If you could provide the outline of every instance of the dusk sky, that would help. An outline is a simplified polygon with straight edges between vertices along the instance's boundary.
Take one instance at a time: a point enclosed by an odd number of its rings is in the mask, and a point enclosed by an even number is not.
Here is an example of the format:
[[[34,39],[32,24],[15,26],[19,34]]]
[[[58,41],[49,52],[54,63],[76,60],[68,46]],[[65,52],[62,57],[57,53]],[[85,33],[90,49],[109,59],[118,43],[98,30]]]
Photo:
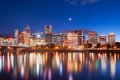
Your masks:
[[[23,31],[27,24],[28,25],[29,25],[33,33],[36,32],[44,31],[44,26],[47,25],[51,24],[53,27],[53,31],[57,33],[60,32],[66,31],[67,30],[86,29],[90,29],[90,30],[98,32],[99,35],[107,35],[111,32],[114,32],[116,35],[116,41],[119,41],[120,43],[120,0],[0,0],[0,34],[13,34],[14,29],[18,29],[19,31]]]

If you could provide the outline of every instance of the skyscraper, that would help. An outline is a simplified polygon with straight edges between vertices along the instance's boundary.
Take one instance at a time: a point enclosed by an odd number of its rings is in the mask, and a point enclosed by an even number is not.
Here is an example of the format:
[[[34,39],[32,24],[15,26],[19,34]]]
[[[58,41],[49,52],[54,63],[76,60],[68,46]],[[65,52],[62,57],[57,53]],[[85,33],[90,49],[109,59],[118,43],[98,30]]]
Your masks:
[[[24,34],[24,45],[28,45],[26,46],[30,45],[30,37],[31,33],[29,25],[27,25],[27,26],[23,32]]]
[[[45,34],[52,34],[52,25],[46,25],[45,28]]]
[[[101,45],[105,45],[107,43],[106,39],[106,35],[103,35],[99,36],[99,42]]]
[[[52,37],[52,43],[54,43],[54,44],[62,46],[63,44],[63,35],[61,34],[53,34]]]
[[[108,43],[110,44],[114,44],[115,42],[115,34],[113,33],[109,33],[108,38]]]
[[[68,34],[67,32],[66,38],[64,40],[64,46],[73,46],[71,47],[75,46],[78,46],[78,34],[73,32],[69,32]]]
[[[64,46],[77,46],[75,47],[80,46],[84,45],[85,41],[85,36],[83,36],[83,31],[81,30],[75,30],[71,31],[64,35]]]
[[[14,44],[17,45],[18,43],[18,31],[19,33],[18,29],[15,29],[14,34]]]
[[[50,44],[51,42],[52,44],[52,34],[53,34],[52,30],[52,26],[50,25],[46,25],[45,28],[45,36],[46,38],[45,39],[46,43]]]
[[[18,35],[18,43],[24,45],[24,33],[23,32],[19,32]]]
[[[75,30],[74,33],[76,33],[78,36],[78,45],[81,45],[79,46],[84,45],[84,40],[85,36],[83,36],[83,31],[81,30]]]
[[[88,43],[91,43],[94,47],[98,42],[98,33],[96,32],[89,32],[88,35]]]

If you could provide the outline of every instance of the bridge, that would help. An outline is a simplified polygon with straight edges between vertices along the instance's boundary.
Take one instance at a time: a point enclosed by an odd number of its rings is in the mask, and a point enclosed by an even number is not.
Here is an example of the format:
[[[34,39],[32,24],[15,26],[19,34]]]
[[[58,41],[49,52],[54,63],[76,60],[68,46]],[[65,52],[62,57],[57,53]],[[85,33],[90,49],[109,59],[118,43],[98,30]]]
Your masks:
[[[91,49],[87,48],[89,49],[82,49],[78,50],[74,49],[34,49],[24,50],[25,53],[27,51],[32,52],[66,52],[64,53],[72,52],[76,52],[89,53],[120,53],[120,49]]]
[[[10,52],[14,52],[15,53],[22,50],[26,48],[30,48],[30,46],[19,45],[7,44],[0,44],[0,51],[3,53]]]

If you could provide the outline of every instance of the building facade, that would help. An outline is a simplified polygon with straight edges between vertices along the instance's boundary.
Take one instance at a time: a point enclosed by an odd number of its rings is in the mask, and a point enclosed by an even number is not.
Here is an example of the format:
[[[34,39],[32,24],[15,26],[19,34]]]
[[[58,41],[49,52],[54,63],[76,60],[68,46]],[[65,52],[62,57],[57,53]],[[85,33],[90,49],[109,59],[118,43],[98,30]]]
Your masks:
[[[47,44],[45,43],[45,39],[43,38],[38,38],[31,36],[30,39],[30,46],[43,45]]]
[[[24,45],[29,46],[30,44],[30,39],[31,33],[30,28],[27,24],[27,26],[23,32],[24,34]]]
[[[45,28],[45,40],[47,44],[53,43],[52,42],[52,34],[53,34],[52,30],[52,26],[50,25],[46,25]]]
[[[99,36],[99,42],[102,46],[103,45],[107,44],[106,37],[106,35],[103,35]]]
[[[21,45],[29,46],[30,44],[30,39],[31,33],[30,28],[27,24],[27,26],[23,32],[18,32],[18,44]]]
[[[69,34],[68,32],[65,40],[64,38],[64,46],[78,46],[78,34],[73,32],[69,32]]]
[[[115,34],[113,33],[109,33],[108,38],[108,43],[110,44],[114,44],[115,42]]]
[[[18,44],[20,45],[24,45],[24,33],[23,32],[19,32],[18,35]]]
[[[14,34],[14,44],[17,45],[18,45],[18,33],[19,33],[18,29],[15,29]]]
[[[98,33],[96,32],[88,32],[88,43],[90,43],[94,46],[96,46],[96,45],[98,42]]]
[[[84,41],[85,37],[83,34],[83,31],[81,30],[75,30],[74,33],[76,33],[78,36],[78,44],[79,46],[84,45]]]
[[[83,35],[83,31],[79,30],[76,30],[69,32],[65,34],[64,35],[64,46],[75,46],[76,47],[84,45],[86,40],[85,41],[85,36]]]
[[[62,46],[63,44],[63,35],[61,34],[53,34],[52,37],[52,43],[56,44],[57,45]]]
[[[52,25],[45,25],[45,34],[51,34],[52,32]]]

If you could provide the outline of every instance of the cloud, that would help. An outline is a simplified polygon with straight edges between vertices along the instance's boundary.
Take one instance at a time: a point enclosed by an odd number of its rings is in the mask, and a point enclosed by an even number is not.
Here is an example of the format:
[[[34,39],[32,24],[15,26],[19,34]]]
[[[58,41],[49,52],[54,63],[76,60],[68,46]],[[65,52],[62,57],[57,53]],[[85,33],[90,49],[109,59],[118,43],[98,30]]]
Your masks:
[[[67,0],[65,1],[71,4],[79,4],[79,2],[81,6],[82,5],[92,4],[99,1],[100,0]]]
[[[65,1],[71,4],[75,4],[79,1],[77,0],[67,0]]]
[[[81,0],[81,5],[91,4],[97,2],[99,0]]]

